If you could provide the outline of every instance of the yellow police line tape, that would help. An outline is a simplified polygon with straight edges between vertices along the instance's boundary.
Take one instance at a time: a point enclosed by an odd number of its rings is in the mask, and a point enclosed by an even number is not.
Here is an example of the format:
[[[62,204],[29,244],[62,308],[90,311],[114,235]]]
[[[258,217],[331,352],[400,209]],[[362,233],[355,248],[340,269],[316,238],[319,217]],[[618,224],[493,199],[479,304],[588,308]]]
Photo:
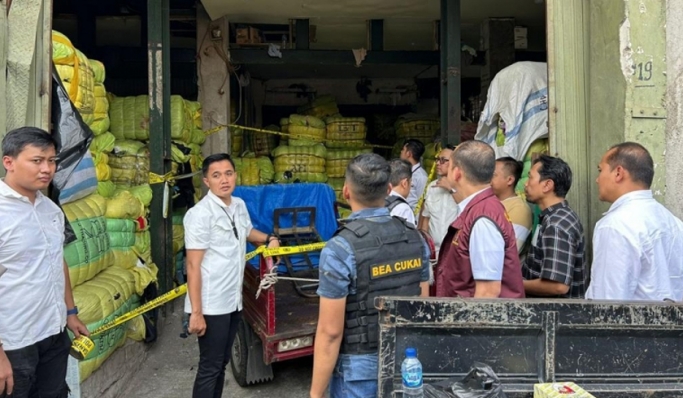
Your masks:
[[[202,172],[198,169],[197,171],[180,175],[173,175],[171,171],[162,176],[152,172],[149,172],[149,184],[156,184],[163,183],[167,182],[172,183],[178,180],[190,178]]]
[[[204,134],[208,136],[218,132],[228,127],[250,131],[269,134],[284,136],[291,138],[297,139],[320,140],[320,138],[303,134],[298,134],[286,133],[278,131],[267,130],[233,124],[229,124],[225,125],[220,125],[205,131]],[[376,148],[393,149],[393,146],[381,145],[367,144],[363,142],[359,143],[354,141],[326,140],[326,139],[321,142],[332,143],[342,143],[346,147],[352,147],[357,146],[367,148],[371,147]]]
[[[421,213],[420,212],[421,208],[425,200],[428,187],[429,187],[429,183],[433,180],[436,169],[437,161],[435,161],[432,166],[429,174],[427,183],[425,186],[421,196],[419,198],[414,211],[414,215],[417,216]],[[440,151],[440,143],[436,148]]]
[[[171,301],[181,296],[187,292],[187,284],[183,284],[145,304],[116,318],[111,322],[101,326],[91,332],[90,337],[100,334],[125,323],[134,318]],[[265,257],[295,254],[320,250],[325,246],[325,242],[307,244],[298,246],[274,248],[267,249],[264,245],[246,255],[247,261],[261,253]],[[73,340],[70,355],[79,360],[83,360],[96,347],[91,338],[83,335]]]
[[[283,255],[288,255],[320,250],[324,248],[326,242],[315,243],[302,245],[298,246],[287,246],[276,248],[267,248],[264,246],[260,246],[255,250],[249,253],[245,257],[247,262],[261,253],[265,257],[271,257]]]
[[[102,333],[120,325],[134,318],[173,300],[187,292],[187,285],[183,284],[147,303],[119,317],[115,318],[112,322],[105,324],[91,332],[91,337]],[[72,341],[71,355],[78,360],[82,360],[87,357],[90,352],[96,347],[91,338],[82,335]]]

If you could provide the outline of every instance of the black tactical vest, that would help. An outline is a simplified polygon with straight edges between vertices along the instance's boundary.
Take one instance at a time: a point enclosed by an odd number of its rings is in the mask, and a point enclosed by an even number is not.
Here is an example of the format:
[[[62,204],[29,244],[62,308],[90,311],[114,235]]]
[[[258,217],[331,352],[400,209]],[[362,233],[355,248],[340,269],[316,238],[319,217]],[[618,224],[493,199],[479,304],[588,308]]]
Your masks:
[[[400,196],[394,195],[390,195],[385,198],[385,207],[387,207],[390,212],[394,210],[400,203],[403,203],[408,204],[408,203],[405,199]]]
[[[376,353],[378,345],[378,312],[374,305],[375,298],[379,296],[419,296],[422,267],[429,264],[423,264],[424,242],[420,234],[414,227],[398,217],[394,217],[388,222],[375,222],[364,219],[356,219],[341,227],[336,233],[348,242],[355,256],[357,273],[356,294],[347,296],[344,336],[340,351],[345,354],[363,354]]]

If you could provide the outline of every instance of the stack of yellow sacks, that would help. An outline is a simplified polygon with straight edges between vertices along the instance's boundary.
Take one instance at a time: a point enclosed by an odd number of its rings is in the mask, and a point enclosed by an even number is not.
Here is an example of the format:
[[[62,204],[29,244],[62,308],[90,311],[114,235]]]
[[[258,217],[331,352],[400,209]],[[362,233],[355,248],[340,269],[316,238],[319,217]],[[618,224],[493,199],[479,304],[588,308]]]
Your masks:
[[[94,87],[93,91],[95,104],[94,109],[94,120],[89,125],[93,132],[97,136],[103,134],[108,131],[110,126],[109,111],[109,103],[106,90],[104,83],[106,75],[105,67],[101,62],[90,59],[89,61],[94,77]]]
[[[405,140],[410,139],[416,139],[420,141],[425,145],[433,143],[440,133],[440,122],[438,116],[433,115],[411,114],[402,115],[394,124],[397,140],[391,153],[393,157],[398,157],[403,146]]]
[[[56,31],[52,31],[52,42],[53,46],[52,58],[65,89],[69,95],[69,97],[81,115],[84,122],[89,125],[95,121],[94,74],[90,63],[88,59],[83,53],[76,49],[68,38],[64,35]]]
[[[299,114],[317,117],[318,118],[325,118],[329,117],[340,116],[340,113],[335,98],[329,95],[323,95],[298,108],[297,111]]]
[[[156,277],[157,269],[152,265],[136,267],[137,261],[130,258],[125,262],[112,249],[112,238],[116,245],[123,241],[119,235],[124,235],[123,228],[116,229],[107,218],[110,211],[107,200],[100,195],[94,194],[84,198],[64,205],[63,209],[75,233],[77,240],[65,246],[65,260],[68,266],[76,304],[79,308],[79,318],[92,330],[139,306],[141,293]],[[127,336],[139,340],[144,339],[144,321],[140,317],[126,324],[94,337],[95,348],[83,361],[79,362],[81,382],[90,376],[119,347],[125,343]]]
[[[292,139],[289,146],[279,146],[273,151],[275,175],[274,181],[277,183],[300,182],[326,182],[328,177],[325,171],[325,163],[327,151],[324,145],[320,144],[307,146],[292,146]]]
[[[243,157],[238,157],[233,159],[237,173],[237,185],[253,186],[254,185],[264,185],[273,182],[275,172],[274,167],[269,157],[265,156],[261,156],[257,157],[253,152],[246,152]]]

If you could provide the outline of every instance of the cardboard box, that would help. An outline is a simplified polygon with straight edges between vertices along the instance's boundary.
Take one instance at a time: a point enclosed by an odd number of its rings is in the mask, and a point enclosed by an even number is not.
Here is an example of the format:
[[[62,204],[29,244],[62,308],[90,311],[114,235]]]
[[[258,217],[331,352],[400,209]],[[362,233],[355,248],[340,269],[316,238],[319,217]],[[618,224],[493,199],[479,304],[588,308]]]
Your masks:
[[[244,28],[236,28],[236,44],[256,44],[261,43],[261,38],[259,30],[255,28],[251,27]]]
[[[515,26],[514,31],[514,37],[515,49],[528,49],[528,31],[526,27],[519,26]]]
[[[579,386],[572,382],[557,382],[553,383],[534,384],[534,393],[533,398],[595,398],[594,396],[587,392]]]

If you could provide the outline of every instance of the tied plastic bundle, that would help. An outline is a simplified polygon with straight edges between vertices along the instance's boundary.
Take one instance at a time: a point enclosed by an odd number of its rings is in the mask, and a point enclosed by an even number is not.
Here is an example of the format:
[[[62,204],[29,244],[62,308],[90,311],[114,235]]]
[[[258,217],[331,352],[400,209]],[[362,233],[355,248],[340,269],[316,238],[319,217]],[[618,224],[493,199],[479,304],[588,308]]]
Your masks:
[[[280,130],[282,133],[289,134],[289,118],[282,118],[280,121]],[[284,146],[288,145],[289,137],[285,135],[284,135],[280,137],[279,145],[283,145]]]
[[[88,59],[84,54],[77,50],[66,36],[59,32],[53,30],[52,35],[52,41],[53,47],[52,58],[61,80],[72,102],[81,115],[84,122],[89,125],[95,120],[94,74]]]
[[[137,262],[137,256],[133,249],[135,242],[135,234],[136,226],[134,220],[122,219],[115,219],[107,218],[106,223],[107,233],[110,239],[110,246],[114,265],[123,268],[128,269],[134,267]]]
[[[288,132],[289,134],[296,135],[296,138],[290,137],[288,141],[288,146],[312,146],[321,143],[325,140],[326,130],[326,125],[324,121],[316,117],[293,114],[289,117]]]
[[[173,252],[176,256],[184,247],[184,227],[183,222],[185,211],[183,210],[175,210],[172,219],[173,241]]]
[[[105,132],[105,133],[94,137],[90,145],[90,150],[95,168],[98,184],[97,193],[104,197],[110,197],[113,193],[114,185],[111,181],[111,169],[109,165],[109,154],[113,150],[115,143],[115,138],[111,133]]]
[[[300,182],[327,182],[327,176],[325,169],[325,158],[328,150],[321,144],[310,146],[280,146],[275,149],[272,154],[274,158],[275,178],[275,183]]]
[[[110,131],[118,140],[134,140],[145,141],[149,139],[149,99],[147,95],[143,95],[134,97],[117,97],[109,94],[109,101]],[[191,127],[194,123],[189,118],[184,99],[177,95],[171,95],[171,136],[172,140],[186,143],[190,141]]]
[[[230,128],[231,142],[231,151],[233,155],[238,155],[245,151],[244,144],[244,133],[242,129],[238,128]]]
[[[115,185],[111,180],[111,168],[109,165],[109,154],[113,151],[115,143],[115,138],[110,132],[104,132],[106,133],[94,137],[90,147],[90,151],[93,157],[98,182],[97,183],[97,193],[106,198],[110,198],[114,193]]]
[[[90,59],[89,61],[94,77],[94,87],[93,92],[95,105],[94,108],[93,122],[88,124],[96,137],[108,131],[110,126],[109,111],[109,102],[104,84],[106,74],[104,65],[99,61]]]
[[[429,174],[436,160],[436,158],[441,150],[441,147],[439,143],[432,143],[425,145],[425,151],[422,158],[422,166],[425,171]]]
[[[336,200],[342,203],[346,203],[346,201],[343,197],[342,189],[345,182],[345,178],[330,178],[332,177],[328,178],[327,184],[334,190],[335,194]]]
[[[249,149],[244,147],[244,133],[242,129],[236,128],[229,128],[231,140],[231,153],[235,156],[239,156],[243,151],[247,151]],[[231,101],[230,104],[230,119],[232,123],[239,123],[237,118],[236,103]]]
[[[110,240],[106,230],[106,221],[104,216],[107,210],[105,199],[95,193],[82,199],[64,205],[63,210],[74,232],[77,239],[64,247],[64,257],[69,269],[70,280],[73,288],[91,279],[107,268],[112,265],[112,255],[110,249]]]
[[[138,268],[126,269],[114,266],[104,271],[91,280],[75,288],[73,292],[75,304],[79,309],[79,317],[91,331],[105,324],[111,323],[116,318],[140,306],[140,297],[145,289],[156,277],[156,268]],[[92,373],[100,367],[115,350],[124,344],[127,337],[140,341],[144,339],[145,333],[144,321],[141,316],[98,335],[92,337],[95,347],[79,364],[81,382],[88,378]]]
[[[531,168],[533,160],[538,156],[542,154],[547,154],[549,151],[549,143],[547,137],[542,139],[539,139],[533,142],[527,151],[522,161],[524,165],[521,177],[516,186],[515,190],[518,195],[525,199],[526,197],[524,187],[529,177],[529,172]]]
[[[191,123],[190,126],[190,137],[189,144],[203,145],[206,140],[206,136],[202,130],[201,109],[201,104],[198,102],[185,100],[186,109],[190,118]]]
[[[147,147],[143,142],[131,140],[116,140],[113,152],[109,158],[109,163],[111,170],[111,179],[116,185],[133,186],[145,184],[149,182],[149,151]]]
[[[340,178],[345,176],[345,172],[349,162],[357,156],[363,153],[370,153],[373,151],[369,148],[364,149],[344,149],[336,150],[328,149],[326,154],[325,163],[325,169],[326,173],[329,178]]]
[[[335,99],[332,96],[326,95],[317,98],[311,102],[298,108],[297,111],[300,114],[305,115],[314,116],[318,118],[324,118],[332,116],[338,116],[340,115],[338,107]]]
[[[404,141],[411,138],[419,140],[425,144],[431,143],[439,133],[440,129],[439,116],[415,114],[411,113],[409,114],[403,115],[396,121],[395,126],[397,140],[402,143]]]
[[[255,157],[252,152],[245,157],[239,158],[234,158],[235,165],[237,173],[237,184],[250,186],[257,185],[263,185],[271,183],[273,180],[275,172],[273,165],[268,157]]]
[[[191,172],[195,173],[192,178],[192,184],[195,189],[195,196],[194,194],[195,203],[201,199],[202,194],[203,176],[200,171],[202,167],[203,159],[201,152],[198,146],[191,147],[193,150],[190,156],[189,165],[190,163]]]
[[[251,147],[256,156],[269,156],[271,152],[276,146],[277,140],[277,136],[273,134],[257,132],[251,132]],[[281,128],[275,125],[270,125],[264,128],[270,131],[279,132]]]
[[[326,121],[326,146],[329,148],[338,148],[358,146],[362,145],[366,136],[365,118],[359,118],[329,117]]]

